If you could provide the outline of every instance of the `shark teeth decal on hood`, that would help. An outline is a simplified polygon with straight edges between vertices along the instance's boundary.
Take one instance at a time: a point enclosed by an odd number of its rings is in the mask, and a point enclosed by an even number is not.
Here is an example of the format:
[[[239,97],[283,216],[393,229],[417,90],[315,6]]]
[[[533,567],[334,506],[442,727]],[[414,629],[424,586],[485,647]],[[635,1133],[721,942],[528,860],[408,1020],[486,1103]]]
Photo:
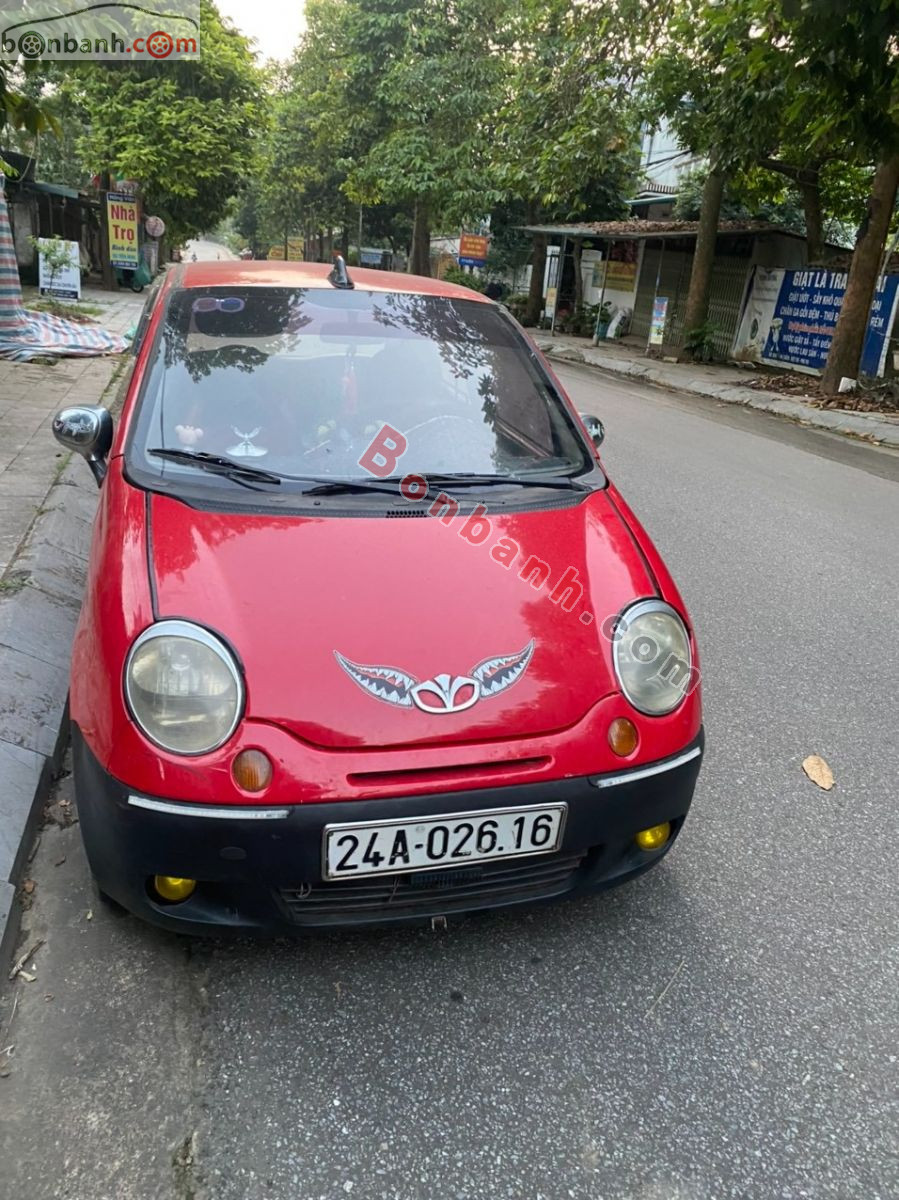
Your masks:
[[[388,703],[401,707],[411,708],[413,704],[410,691],[417,681],[406,673],[394,668],[385,666],[367,666],[354,663],[338,652],[333,651],[337,662],[356,684],[371,695]]]
[[[482,698],[488,698],[499,694],[509,688],[521,678],[531,660],[535,647],[533,638],[524,649],[513,655],[495,657],[485,660],[473,669],[471,675],[480,683],[480,693]]]
[[[405,708],[417,707],[426,713],[437,714],[465,711],[478,700],[492,698],[512,687],[523,675],[534,653],[535,643],[533,639],[517,654],[492,657],[483,661],[467,676],[440,675],[420,683],[417,678],[391,666],[357,664],[335,650],[334,655],[337,662],[357,685],[374,697],[392,705]],[[468,694],[463,700],[458,699],[467,689]],[[431,702],[425,698],[429,693],[432,697]],[[471,695],[472,686],[477,690]]]

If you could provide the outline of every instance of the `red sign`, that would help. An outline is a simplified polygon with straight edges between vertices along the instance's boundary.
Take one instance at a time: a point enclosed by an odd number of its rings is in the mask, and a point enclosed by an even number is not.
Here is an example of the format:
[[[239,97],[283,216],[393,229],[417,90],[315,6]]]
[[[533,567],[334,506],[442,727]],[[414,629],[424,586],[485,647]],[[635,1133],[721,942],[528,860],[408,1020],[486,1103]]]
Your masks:
[[[481,262],[486,261],[488,250],[488,238],[481,235],[461,234],[458,255],[459,259],[474,260]]]

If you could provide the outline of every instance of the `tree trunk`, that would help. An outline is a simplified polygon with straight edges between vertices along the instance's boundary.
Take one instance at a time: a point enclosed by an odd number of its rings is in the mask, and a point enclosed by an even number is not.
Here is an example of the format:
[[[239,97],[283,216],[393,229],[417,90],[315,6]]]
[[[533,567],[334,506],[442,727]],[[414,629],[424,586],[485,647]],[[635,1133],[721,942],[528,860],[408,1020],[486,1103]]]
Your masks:
[[[829,395],[836,395],[842,377],[857,378],[865,335],[891,216],[899,185],[899,153],[878,165],[873,181],[866,216],[857,236],[844,297],[822,381],[822,388]]]
[[[686,333],[699,328],[707,319],[717,232],[725,180],[725,174],[717,168],[709,172],[703,188],[702,201],[696,245],[684,315],[683,328]]]
[[[817,182],[800,182],[798,186],[801,194],[806,226],[807,255],[809,264],[823,263],[825,256],[825,251],[823,229],[823,218],[820,187]]]
[[[572,249],[572,258],[574,270],[574,309],[576,314],[583,304],[583,279],[581,267],[582,255],[582,243],[581,239],[574,239]]]
[[[430,276],[430,226],[428,209],[426,203],[419,201],[415,203],[411,251],[408,269],[408,273],[424,276]]]

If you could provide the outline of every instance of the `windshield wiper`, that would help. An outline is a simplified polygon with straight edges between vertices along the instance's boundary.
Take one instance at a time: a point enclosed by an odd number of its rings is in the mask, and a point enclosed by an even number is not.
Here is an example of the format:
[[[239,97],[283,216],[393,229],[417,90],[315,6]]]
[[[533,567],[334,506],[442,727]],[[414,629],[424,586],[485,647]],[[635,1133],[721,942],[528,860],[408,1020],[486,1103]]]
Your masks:
[[[311,496],[347,493],[378,492],[398,497],[400,494],[398,478],[391,487],[391,481],[386,479],[383,483],[374,480],[370,481],[362,479],[329,479],[325,477],[305,476],[291,476],[290,478],[303,483],[312,483],[316,486],[304,490],[303,495]]]
[[[279,474],[223,456],[196,450],[160,447],[147,450],[147,454],[189,464],[212,473],[221,475],[250,488],[255,482],[279,485],[284,482],[314,485],[303,489],[303,495],[312,496],[370,492],[399,496],[402,476],[381,479],[345,479],[308,475]],[[414,499],[430,499],[443,487],[495,486],[540,487],[568,490],[586,491],[590,490],[569,477],[519,477],[461,472],[423,475],[428,485],[427,491]]]
[[[433,498],[439,490],[445,487],[451,490],[455,486],[497,486],[507,484],[520,487],[543,487],[565,490],[588,491],[584,486],[567,477],[524,478],[461,472],[463,473],[427,474],[422,476],[428,483],[427,491],[411,498],[418,501]],[[380,481],[360,479],[334,480],[312,477],[284,476],[302,482],[313,482],[317,485],[306,490],[305,495],[320,495],[372,491],[396,495],[400,494],[399,486],[403,477],[391,477]]]
[[[490,486],[509,485],[523,487],[543,487],[564,490],[586,491],[590,489],[570,477],[548,476],[544,477],[536,476],[527,477],[483,474],[459,472],[461,473],[430,474],[426,476],[430,485],[442,487],[463,486]]]
[[[256,482],[280,485],[283,477],[271,472],[221,456],[202,451],[173,448],[159,447],[146,450],[147,454],[178,462],[188,463],[206,471],[226,477],[242,485],[250,487]]]

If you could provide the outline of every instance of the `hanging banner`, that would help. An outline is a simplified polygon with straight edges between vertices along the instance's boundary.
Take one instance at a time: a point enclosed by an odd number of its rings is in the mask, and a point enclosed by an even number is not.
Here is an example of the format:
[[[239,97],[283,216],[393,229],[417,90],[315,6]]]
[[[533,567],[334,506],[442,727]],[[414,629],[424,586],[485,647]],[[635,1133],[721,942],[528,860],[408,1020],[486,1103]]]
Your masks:
[[[287,238],[287,261],[304,261],[304,240],[301,238]],[[284,241],[271,246],[267,256],[269,260],[285,260],[285,254]]]
[[[667,315],[667,309],[669,301],[667,297],[658,297],[654,299],[650,326],[649,339],[649,344],[660,345],[664,342],[664,338]]]
[[[756,267],[732,352],[735,356],[773,366],[785,366],[816,375],[825,367],[845,292],[848,273],[819,267],[793,271]],[[883,374],[889,340],[899,298],[899,274],[880,276],[869,318],[860,367],[861,374],[876,376]]]
[[[140,263],[138,226],[139,222],[139,204],[131,195],[109,192],[107,196],[107,225],[109,237],[110,261],[113,266],[129,269],[136,269]]]
[[[471,266],[480,267],[485,265],[488,251],[488,238],[482,235],[460,234],[458,262],[460,266]]]
[[[39,295],[68,299],[79,300],[81,295],[80,249],[78,242],[54,238],[50,239],[42,239],[38,241],[39,253]],[[63,262],[64,252],[67,256],[67,261]]]
[[[591,283],[595,289],[617,290],[631,292],[635,290],[637,279],[637,267],[638,245],[636,241],[613,244],[606,258],[594,262]]]

